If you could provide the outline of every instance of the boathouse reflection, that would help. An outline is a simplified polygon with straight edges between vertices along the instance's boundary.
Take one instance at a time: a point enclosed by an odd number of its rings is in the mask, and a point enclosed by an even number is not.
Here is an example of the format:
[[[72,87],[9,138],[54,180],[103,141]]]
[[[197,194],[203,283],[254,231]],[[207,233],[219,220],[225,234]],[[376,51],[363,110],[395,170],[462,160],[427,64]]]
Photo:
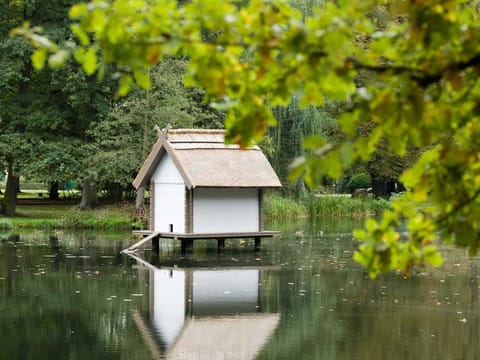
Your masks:
[[[134,320],[151,351],[154,358],[180,359],[253,359],[277,327],[280,317],[279,313],[266,313],[262,311],[262,272],[268,268],[263,267],[229,268],[168,268],[156,267],[142,260],[141,268],[148,268],[150,273],[150,299],[149,314],[134,313]]]

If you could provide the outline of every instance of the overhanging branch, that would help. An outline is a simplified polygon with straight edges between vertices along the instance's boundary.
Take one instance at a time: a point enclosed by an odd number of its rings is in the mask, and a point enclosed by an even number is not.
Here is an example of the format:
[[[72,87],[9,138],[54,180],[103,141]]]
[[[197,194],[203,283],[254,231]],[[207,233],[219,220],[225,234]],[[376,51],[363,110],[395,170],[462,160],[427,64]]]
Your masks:
[[[480,64],[480,53],[479,53],[464,61],[450,63],[434,73],[429,73],[412,67],[401,65],[391,65],[387,64],[381,65],[364,64],[354,57],[347,58],[347,61],[351,63],[356,70],[368,70],[379,74],[383,73],[402,74],[409,74],[410,78],[422,87],[427,87],[432,84],[439,82],[443,77],[454,72],[459,72]]]

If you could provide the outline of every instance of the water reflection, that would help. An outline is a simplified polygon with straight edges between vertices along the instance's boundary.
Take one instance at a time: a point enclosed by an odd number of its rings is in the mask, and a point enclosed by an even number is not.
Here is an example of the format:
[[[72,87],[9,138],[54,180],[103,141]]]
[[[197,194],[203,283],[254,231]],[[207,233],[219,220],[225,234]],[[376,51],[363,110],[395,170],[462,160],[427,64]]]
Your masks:
[[[469,259],[464,250],[442,247],[446,263],[440,268],[418,268],[408,281],[399,273],[388,274],[373,281],[367,278],[364,269],[351,260],[355,245],[346,222],[324,222],[311,224],[298,222],[284,228],[282,236],[264,240],[261,253],[253,253],[251,243],[227,242],[224,256],[218,256],[214,243],[200,241],[191,257],[183,257],[177,242],[167,242],[160,255],[154,256],[147,247],[139,261],[119,253],[130,241],[127,234],[58,233],[46,234],[36,233],[0,236],[0,359],[103,359],[200,358],[200,352],[207,358],[251,359],[313,359],[317,360],[368,359],[480,359],[480,288],[479,257]],[[271,226],[279,230],[281,223]]]
[[[275,312],[264,312],[262,304],[262,274],[273,267],[248,267],[204,268],[188,267],[182,268],[155,266],[138,257],[133,256],[139,263],[138,270],[148,270],[150,275],[150,305],[148,314],[133,313],[134,320],[154,358],[180,359],[253,359],[274,332],[280,320],[280,314]]]

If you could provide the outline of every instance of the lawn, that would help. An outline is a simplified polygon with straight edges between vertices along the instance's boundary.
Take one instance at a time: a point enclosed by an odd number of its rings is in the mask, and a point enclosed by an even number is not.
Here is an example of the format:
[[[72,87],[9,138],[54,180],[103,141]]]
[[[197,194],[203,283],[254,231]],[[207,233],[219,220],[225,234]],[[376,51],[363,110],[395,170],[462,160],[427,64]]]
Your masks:
[[[133,205],[125,205],[121,206],[115,205],[102,205],[93,210],[79,210],[77,206],[69,204],[57,204],[53,205],[17,205],[15,217],[6,217],[0,216],[0,228],[20,229],[69,228],[80,228],[117,230],[124,229],[130,229],[134,212]]]

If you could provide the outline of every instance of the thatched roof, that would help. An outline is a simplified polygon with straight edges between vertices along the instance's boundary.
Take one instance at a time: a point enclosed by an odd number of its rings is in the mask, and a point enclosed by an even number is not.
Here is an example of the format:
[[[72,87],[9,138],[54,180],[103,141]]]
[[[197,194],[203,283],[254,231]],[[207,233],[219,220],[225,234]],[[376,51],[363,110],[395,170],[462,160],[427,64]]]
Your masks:
[[[215,317],[197,318],[193,317],[187,321],[185,326],[173,347],[168,350],[167,359],[203,359],[207,360],[214,359],[254,359],[255,357],[272,335],[277,327],[280,319],[280,314],[265,314],[258,313],[254,314],[248,314],[219,317]]]
[[[167,130],[161,132],[158,140],[154,145],[151,152],[144,163],[133,183],[134,187],[148,186],[151,178],[162,157],[167,154],[171,157],[188,188],[207,187],[264,188],[282,187],[280,181],[260,148],[256,146],[242,150],[238,145],[224,145],[224,130],[193,130],[187,129]]]

